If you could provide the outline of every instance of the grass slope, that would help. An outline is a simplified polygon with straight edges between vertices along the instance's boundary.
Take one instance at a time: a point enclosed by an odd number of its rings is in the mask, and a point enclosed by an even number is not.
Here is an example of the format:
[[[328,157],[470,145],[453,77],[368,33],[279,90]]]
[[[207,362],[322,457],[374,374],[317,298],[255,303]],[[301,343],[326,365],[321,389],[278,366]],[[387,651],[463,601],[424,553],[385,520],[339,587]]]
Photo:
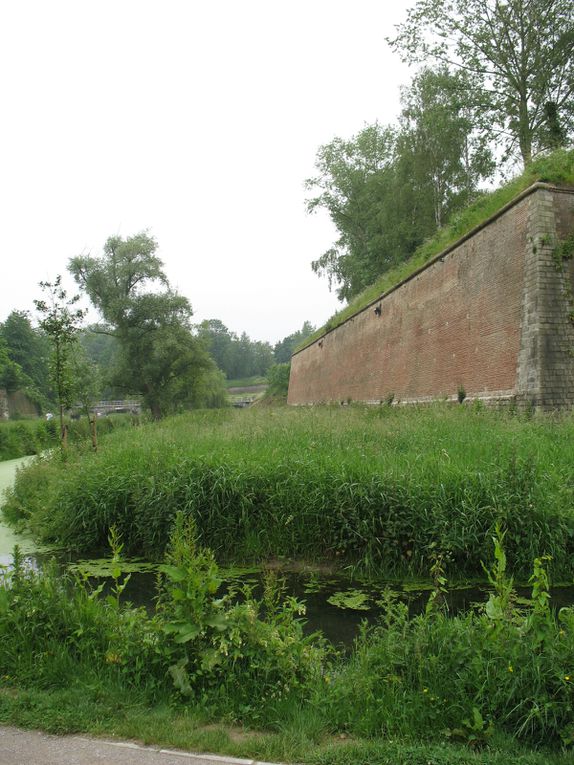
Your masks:
[[[499,211],[523,191],[538,181],[561,185],[574,186],[574,151],[559,150],[547,156],[538,158],[519,176],[492,192],[482,194],[476,202],[464,210],[458,213],[431,239],[420,246],[412,257],[381,275],[377,281],[358,295],[345,307],[330,318],[325,325],[311,335],[295,349],[296,353],[314,342],[330,330],[335,328],[394,287],[424,265],[433,257],[446,249]]]

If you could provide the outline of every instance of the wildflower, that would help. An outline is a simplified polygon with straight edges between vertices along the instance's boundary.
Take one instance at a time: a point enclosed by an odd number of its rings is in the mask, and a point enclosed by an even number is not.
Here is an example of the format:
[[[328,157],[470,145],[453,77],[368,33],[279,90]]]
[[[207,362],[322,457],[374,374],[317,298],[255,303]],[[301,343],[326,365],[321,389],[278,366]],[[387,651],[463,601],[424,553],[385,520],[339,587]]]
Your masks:
[[[513,667],[510,663],[508,666],[508,672],[511,673],[513,672]]]
[[[426,687],[424,687],[422,692],[426,694],[428,693],[428,688]]]
[[[571,681],[571,677],[570,675],[566,675],[565,674],[564,679],[566,682],[570,682]]]

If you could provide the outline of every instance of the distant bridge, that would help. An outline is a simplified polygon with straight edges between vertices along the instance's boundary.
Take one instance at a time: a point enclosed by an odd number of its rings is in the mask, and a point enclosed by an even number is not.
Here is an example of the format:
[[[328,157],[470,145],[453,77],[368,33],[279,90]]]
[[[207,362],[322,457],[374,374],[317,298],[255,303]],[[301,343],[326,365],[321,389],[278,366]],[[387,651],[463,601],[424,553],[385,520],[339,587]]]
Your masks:
[[[239,398],[235,397],[231,399],[231,403],[233,407],[239,408],[243,408],[248,406],[252,404],[256,400],[257,396],[252,396],[248,397]]]
[[[107,415],[113,413],[128,413],[139,414],[141,413],[142,405],[140,400],[132,399],[125,400],[108,400],[95,402],[89,410],[97,415]]]

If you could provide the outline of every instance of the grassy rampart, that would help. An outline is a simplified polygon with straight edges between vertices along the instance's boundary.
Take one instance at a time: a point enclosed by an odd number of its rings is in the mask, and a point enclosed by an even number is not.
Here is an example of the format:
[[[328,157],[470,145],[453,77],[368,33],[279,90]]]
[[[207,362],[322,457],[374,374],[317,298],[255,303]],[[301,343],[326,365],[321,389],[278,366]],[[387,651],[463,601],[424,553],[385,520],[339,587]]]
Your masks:
[[[477,201],[464,210],[455,215],[429,240],[423,243],[409,259],[382,274],[377,281],[359,294],[346,306],[329,318],[327,322],[296,348],[295,352],[299,351],[342,323],[393,288],[423,266],[432,258],[445,250],[474,229],[496,214],[522,192],[538,181],[561,185],[574,186],[574,151],[559,150],[549,155],[538,158],[520,175],[493,191],[481,194]]]

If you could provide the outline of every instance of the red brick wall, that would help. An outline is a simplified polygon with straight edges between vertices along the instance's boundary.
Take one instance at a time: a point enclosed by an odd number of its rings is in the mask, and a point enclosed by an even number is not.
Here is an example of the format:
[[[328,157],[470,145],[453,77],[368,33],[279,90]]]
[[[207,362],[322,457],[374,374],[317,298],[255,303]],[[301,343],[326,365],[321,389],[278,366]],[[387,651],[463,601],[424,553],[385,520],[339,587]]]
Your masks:
[[[509,396],[516,392],[517,368],[523,304],[524,261],[527,242],[527,221],[534,193],[523,198],[468,239],[380,300],[380,317],[375,312],[375,305],[370,306],[293,357],[288,400],[290,404],[336,401],[382,401],[392,394],[396,400],[455,397],[461,385],[469,396]]]

